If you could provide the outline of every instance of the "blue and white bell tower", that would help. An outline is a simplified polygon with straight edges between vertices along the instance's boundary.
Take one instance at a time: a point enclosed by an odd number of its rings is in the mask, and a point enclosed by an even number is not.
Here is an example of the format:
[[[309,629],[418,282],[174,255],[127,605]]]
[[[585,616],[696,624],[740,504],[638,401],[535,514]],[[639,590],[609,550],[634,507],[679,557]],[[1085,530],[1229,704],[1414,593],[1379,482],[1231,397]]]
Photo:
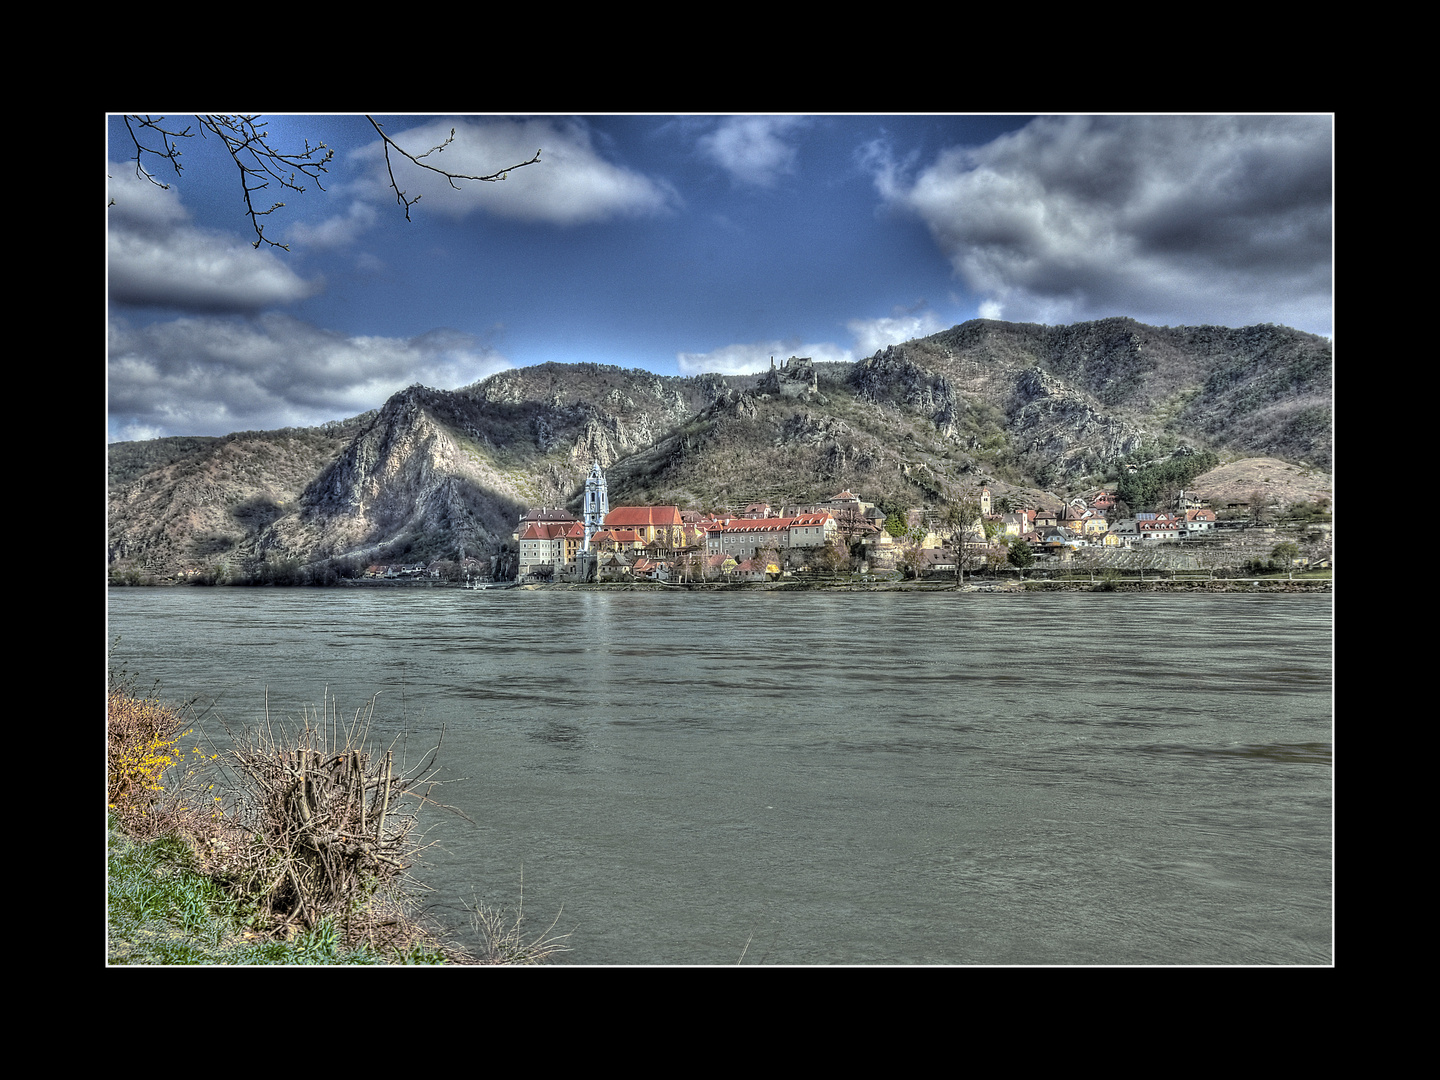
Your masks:
[[[586,482],[583,513],[584,533],[583,551],[589,552],[591,537],[603,527],[604,520],[609,511],[607,485],[598,461],[592,463],[592,468]]]

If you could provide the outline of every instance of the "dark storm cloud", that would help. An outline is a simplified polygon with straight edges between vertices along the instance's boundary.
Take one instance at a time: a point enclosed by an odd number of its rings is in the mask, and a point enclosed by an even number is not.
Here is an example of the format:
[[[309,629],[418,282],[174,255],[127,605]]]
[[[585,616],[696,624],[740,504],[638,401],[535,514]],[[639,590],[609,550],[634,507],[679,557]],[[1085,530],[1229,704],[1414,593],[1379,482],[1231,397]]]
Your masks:
[[[960,277],[1004,318],[1058,322],[1123,313],[1152,322],[1282,322],[1325,334],[1330,328],[1332,181],[1331,120],[1327,117],[1162,117],[1045,117],[979,148],[950,149],[912,177],[891,166],[876,169],[877,185],[890,203],[920,216]]]

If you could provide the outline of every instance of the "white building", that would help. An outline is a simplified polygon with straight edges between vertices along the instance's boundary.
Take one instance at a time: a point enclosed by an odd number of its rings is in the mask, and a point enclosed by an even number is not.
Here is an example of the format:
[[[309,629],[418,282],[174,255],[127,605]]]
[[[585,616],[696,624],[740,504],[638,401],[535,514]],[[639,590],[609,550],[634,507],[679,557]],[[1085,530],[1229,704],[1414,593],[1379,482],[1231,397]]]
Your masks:
[[[837,529],[836,521],[829,512],[822,511],[785,518],[740,518],[707,525],[706,551],[708,555],[721,554],[748,556],[758,549],[822,546],[830,541]]]

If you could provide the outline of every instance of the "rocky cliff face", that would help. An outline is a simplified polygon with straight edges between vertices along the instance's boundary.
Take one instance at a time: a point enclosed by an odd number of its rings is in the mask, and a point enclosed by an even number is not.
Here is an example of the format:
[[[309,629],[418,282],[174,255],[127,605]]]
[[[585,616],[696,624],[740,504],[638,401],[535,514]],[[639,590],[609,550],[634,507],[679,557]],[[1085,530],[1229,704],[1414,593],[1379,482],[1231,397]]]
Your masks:
[[[510,541],[517,517],[528,505],[561,505],[573,498],[594,460],[606,468],[654,443],[722,387],[596,365],[544,366],[503,373],[465,390],[450,392],[414,386],[394,396],[328,469],[303,493],[299,512],[275,523],[260,541],[259,550],[312,560],[380,546],[400,536],[429,538],[420,549],[432,556],[443,550],[491,551]]]
[[[509,534],[524,499],[485,457],[467,448],[467,423],[456,424],[458,410],[445,392],[414,386],[392,397],[374,419],[302,493],[297,511],[272,524],[260,537],[259,551],[308,561],[376,547],[399,536],[445,535],[447,548],[465,546],[470,552],[488,551]]]
[[[875,403],[893,402],[924,416],[933,423],[938,433],[946,440],[957,440],[956,422],[964,406],[947,375],[921,366],[904,346],[891,346],[856,365],[850,379],[859,400]]]
[[[1139,428],[1108,412],[1097,399],[1038,368],[1027,368],[1018,377],[1009,415],[1017,453],[1052,471],[1046,478],[1084,476],[1105,463],[1130,455],[1141,446],[1143,433]]]

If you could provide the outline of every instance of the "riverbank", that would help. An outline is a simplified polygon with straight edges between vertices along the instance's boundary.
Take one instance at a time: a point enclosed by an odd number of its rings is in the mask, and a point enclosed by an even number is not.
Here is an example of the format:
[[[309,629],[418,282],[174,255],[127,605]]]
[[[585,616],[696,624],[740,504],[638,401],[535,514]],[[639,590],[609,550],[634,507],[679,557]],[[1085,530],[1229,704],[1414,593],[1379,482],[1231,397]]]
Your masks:
[[[694,583],[677,585],[647,582],[605,583],[534,583],[518,586],[523,591],[591,591],[798,592],[802,591],[861,592],[956,592],[973,593],[1086,592],[1315,593],[1332,591],[1332,579],[1293,579],[1244,578],[1240,579],[1070,580],[1032,580],[957,584],[953,582],[918,581],[862,582],[832,582]]]
[[[960,586],[949,580],[874,581],[782,581],[727,583],[594,582],[586,583],[496,583],[481,591],[517,589],[527,591],[597,590],[601,591],[788,592],[830,591],[861,592],[996,592],[1009,593],[1043,591],[1107,592],[1315,593],[1333,590],[1333,578],[1295,578],[1242,577],[1238,578],[1204,578],[1038,579],[968,582]],[[430,579],[358,579],[341,581],[331,586],[256,586],[262,588],[440,589],[466,589],[461,584]],[[167,583],[150,587],[175,587]]]

